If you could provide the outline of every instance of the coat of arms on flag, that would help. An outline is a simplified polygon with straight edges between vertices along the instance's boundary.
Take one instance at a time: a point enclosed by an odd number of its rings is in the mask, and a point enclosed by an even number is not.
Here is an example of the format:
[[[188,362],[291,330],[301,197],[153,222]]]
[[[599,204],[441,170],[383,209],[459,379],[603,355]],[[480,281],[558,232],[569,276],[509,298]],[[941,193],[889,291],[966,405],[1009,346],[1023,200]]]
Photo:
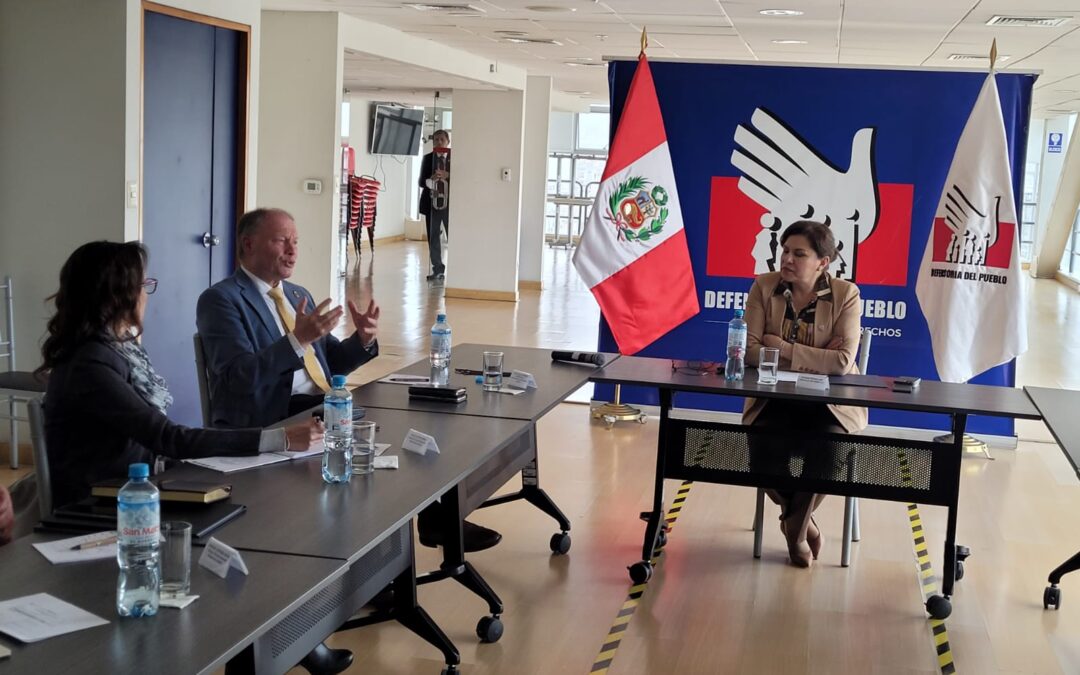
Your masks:
[[[649,181],[641,176],[633,176],[615,186],[608,202],[609,209],[605,216],[619,231],[619,235],[627,241],[637,241],[644,242],[661,233],[669,215],[667,190],[663,186],[657,185],[648,190]]]

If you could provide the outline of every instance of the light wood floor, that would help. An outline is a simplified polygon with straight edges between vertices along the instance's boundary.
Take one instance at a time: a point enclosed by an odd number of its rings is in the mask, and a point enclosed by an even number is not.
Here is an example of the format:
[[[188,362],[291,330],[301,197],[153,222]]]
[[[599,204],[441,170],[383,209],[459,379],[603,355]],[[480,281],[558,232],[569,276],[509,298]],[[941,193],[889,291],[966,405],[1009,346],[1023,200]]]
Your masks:
[[[694,484],[656,574],[648,586],[609,673],[934,673],[938,664],[924,611],[904,504],[862,501],[863,541],[855,545],[852,567],[839,567],[842,501],[827,500],[818,519],[827,539],[821,562],[808,572],[787,566],[783,539],[770,517],[762,560],[751,557],[753,493],[748,489]],[[587,407],[564,403],[539,423],[542,483],[573,522],[573,548],[567,557],[550,556],[546,545],[555,523],[532,508],[519,503],[477,512],[472,519],[504,532],[503,543],[470,559],[505,600],[505,635],[498,644],[479,645],[473,630],[486,607],[460,586],[446,582],[420,588],[420,601],[461,649],[465,673],[587,673],[630,587],[625,566],[638,559],[643,526],[636,514],[649,506],[657,423],[624,425],[609,431],[589,421]],[[1080,673],[1080,575],[1065,581],[1062,610],[1045,613],[1040,600],[1048,571],[1080,549],[1080,484],[1040,423],[1021,423],[1017,451],[996,450],[996,460],[965,459],[958,539],[973,549],[947,625],[955,662],[960,673]],[[595,348],[598,310],[573,270],[568,251],[549,251],[545,265],[547,292],[524,291],[518,304],[447,299],[424,281],[424,244],[403,242],[380,246],[373,262],[367,251],[348,284],[350,297],[366,298],[373,292],[383,308],[381,331],[382,356],[353,376],[363,382],[425,355],[429,328],[437,310],[446,307],[456,342],[486,342],[527,346]],[[1032,282],[1031,349],[1019,362],[1020,383],[1080,388],[1080,296],[1051,281]],[[441,668],[439,654],[401,627],[391,624],[335,635],[330,644],[353,649],[357,660],[350,672],[435,673]],[[940,574],[945,510],[921,508],[936,572]],[[419,567],[433,570],[439,562],[436,550],[418,548]]]

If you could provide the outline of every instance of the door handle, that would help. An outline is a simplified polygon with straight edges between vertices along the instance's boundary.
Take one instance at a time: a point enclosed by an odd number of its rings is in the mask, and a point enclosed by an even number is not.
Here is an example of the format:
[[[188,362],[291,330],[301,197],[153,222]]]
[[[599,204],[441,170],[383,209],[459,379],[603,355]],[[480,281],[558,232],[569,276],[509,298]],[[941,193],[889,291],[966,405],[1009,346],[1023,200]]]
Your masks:
[[[219,236],[213,235],[208,232],[204,232],[202,239],[202,243],[204,247],[209,248],[213,246],[218,246],[221,242]]]

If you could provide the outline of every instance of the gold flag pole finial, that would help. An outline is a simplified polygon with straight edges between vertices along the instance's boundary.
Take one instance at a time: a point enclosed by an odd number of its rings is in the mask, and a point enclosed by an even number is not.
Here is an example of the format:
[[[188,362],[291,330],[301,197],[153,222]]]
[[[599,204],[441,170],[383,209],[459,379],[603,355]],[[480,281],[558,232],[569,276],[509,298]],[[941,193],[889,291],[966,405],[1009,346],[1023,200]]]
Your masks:
[[[644,54],[648,45],[647,30],[643,27],[641,38],[641,54]]]
[[[992,42],[990,53],[990,69],[994,70],[996,62],[997,57],[997,53],[996,38]]]

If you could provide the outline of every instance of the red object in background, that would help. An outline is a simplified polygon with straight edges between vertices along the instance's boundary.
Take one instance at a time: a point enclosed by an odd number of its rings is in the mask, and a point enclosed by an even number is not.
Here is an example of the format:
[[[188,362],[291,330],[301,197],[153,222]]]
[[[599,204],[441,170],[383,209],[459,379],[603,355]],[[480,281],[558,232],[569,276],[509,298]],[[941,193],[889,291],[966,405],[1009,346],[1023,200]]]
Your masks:
[[[348,226],[351,230],[360,227],[370,228],[374,227],[377,207],[377,196],[381,186],[380,182],[372,178],[364,176],[349,176],[350,210]]]
[[[1010,266],[1016,227],[1014,223],[999,222],[998,240],[987,250],[985,266],[1006,269]],[[951,229],[946,225],[944,218],[936,218],[933,227],[933,252],[932,261],[946,263],[947,250],[952,233]]]
[[[755,261],[752,254],[756,238],[761,229],[760,218],[767,210],[738,190],[738,177],[713,177],[711,187],[709,228],[706,273],[710,276],[753,278]],[[878,184],[881,214],[874,232],[859,246],[856,279],[858,284],[896,286],[906,286],[910,241],[913,186],[909,184]]]
[[[355,171],[355,149],[346,144],[342,144],[342,174],[351,177]]]

